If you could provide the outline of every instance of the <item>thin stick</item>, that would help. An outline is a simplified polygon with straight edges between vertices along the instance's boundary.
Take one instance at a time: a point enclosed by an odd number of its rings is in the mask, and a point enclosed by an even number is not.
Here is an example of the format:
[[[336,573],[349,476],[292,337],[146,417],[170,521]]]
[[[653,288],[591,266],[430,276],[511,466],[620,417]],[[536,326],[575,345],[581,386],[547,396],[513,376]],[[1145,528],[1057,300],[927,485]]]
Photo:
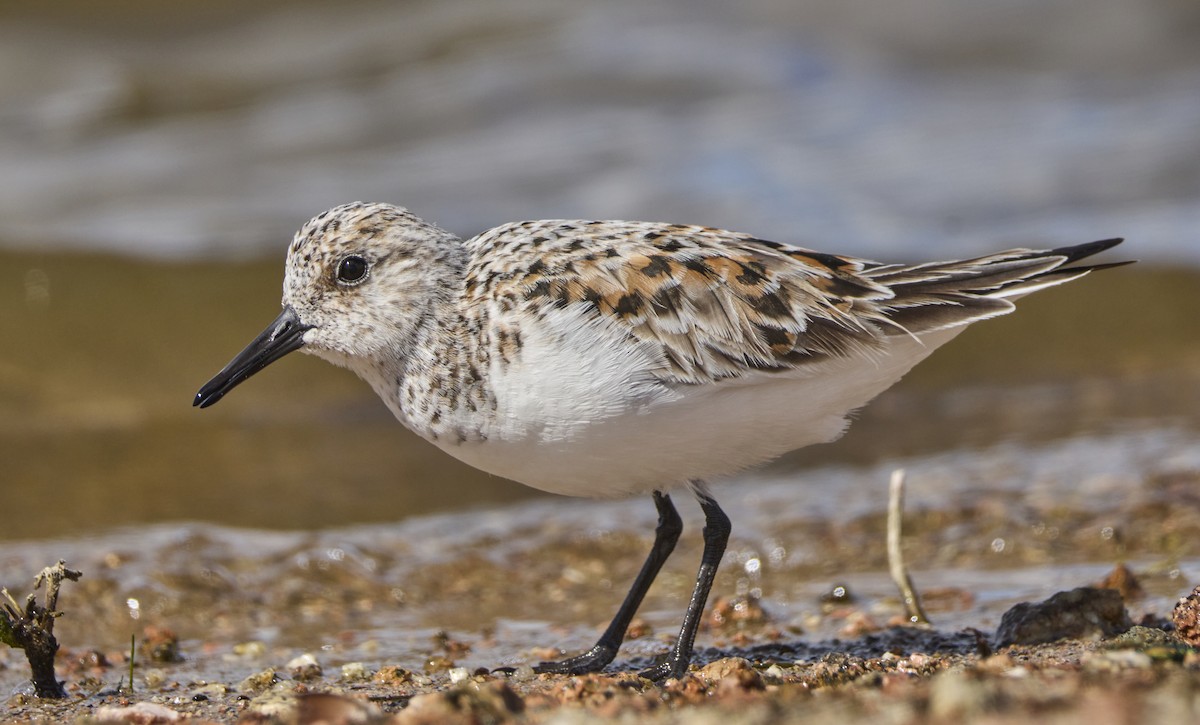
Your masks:
[[[896,469],[892,474],[890,482],[887,527],[887,549],[890,573],[901,593],[909,622],[928,624],[929,621],[921,605],[919,597],[913,585],[904,561],[901,544],[901,534],[905,473],[904,469]]]
[[[129,661],[129,692],[133,694],[134,688],[134,666],[136,650],[136,635],[131,633],[131,645]]]

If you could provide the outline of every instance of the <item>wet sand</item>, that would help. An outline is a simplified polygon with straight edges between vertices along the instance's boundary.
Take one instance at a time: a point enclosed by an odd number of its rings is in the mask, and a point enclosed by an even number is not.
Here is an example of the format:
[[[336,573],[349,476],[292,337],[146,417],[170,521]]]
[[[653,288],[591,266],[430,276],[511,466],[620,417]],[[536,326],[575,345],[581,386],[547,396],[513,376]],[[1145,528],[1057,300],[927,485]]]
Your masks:
[[[411,722],[547,721],[569,715],[583,721],[621,716],[684,723],[702,715],[741,722],[796,722],[836,716],[845,722],[1016,721],[1030,716],[1132,723],[1167,714],[1194,716],[1200,654],[1161,632],[1176,597],[1190,589],[1200,569],[1192,544],[1200,534],[1199,469],[1158,473],[1133,484],[1125,499],[1095,498],[1086,512],[1008,493],[986,496],[968,487],[935,508],[919,507],[907,520],[906,550],[933,627],[909,626],[883,560],[882,516],[878,509],[842,518],[773,516],[775,529],[760,529],[754,506],[734,505],[740,521],[699,640],[696,667],[684,681],[654,685],[634,675],[665,652],[687,597],[699,542],[688,536],[651,593],[620,656],[606,674],[586,677],[535,676],[524,666],[590,645],[647,548],[650,512],[616,501],[589,513],[561,501],[515,504],[490,511],[415,518],[396,526],[274,533],[196,525],[143,527],[92,538],[10,544],[4,548],[2,576],[14,591],[25,590],[17,574],[52,556],[65,556],[85,577],[63,589],[57,633],[64,646],[57,663],[70,699],[52,704],[30,697],[19,652],[0,652],[0,679],[11,720],[69,721],[144,702],[178,713],[220,721],[310,722],[311,708]],[[1128,637],[995,647],[993,634],[1009,606],[1104,580],[1116,561],[1126,563],[1140,582],[1124,601],[1131,619],[1151,627]],[[950,467],[984,485],[981,469],[935,458],[905,461],[916,483]],[[747,485],[764,509],[775,511],[771,483]],[[127,683],[129,635],[138,636],[132,691]],[[502,666],[516,669],[510,676],[489,671]]]

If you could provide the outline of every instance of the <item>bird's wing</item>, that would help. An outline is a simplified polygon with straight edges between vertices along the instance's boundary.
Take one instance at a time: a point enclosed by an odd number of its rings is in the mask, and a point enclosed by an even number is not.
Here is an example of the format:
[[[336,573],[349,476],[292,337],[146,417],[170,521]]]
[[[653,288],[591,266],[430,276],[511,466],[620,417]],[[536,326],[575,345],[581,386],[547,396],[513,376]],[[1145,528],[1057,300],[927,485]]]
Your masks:
[[[703,227],[632,222],[551,220],[504,225],[465,242],[474,259],[467,273],[466,299],[487,302],[502,316],[517,310],[530,314],[545,306],[579,305],[625,329],[633,337],[660,350],[661,368],[654,373],[667,383],[698,384],[760,372],[793,370],[832,356],[870,356],[882,353],[889,335],[910,335],[955,326],[1010,311],[1013,305],[1005,297],[1071,278],[1050,276],[1072,257],[1063,251],[1039,252],[1017,250],[968,261],[912,266],[885,265],[793,247],[737,233]]]

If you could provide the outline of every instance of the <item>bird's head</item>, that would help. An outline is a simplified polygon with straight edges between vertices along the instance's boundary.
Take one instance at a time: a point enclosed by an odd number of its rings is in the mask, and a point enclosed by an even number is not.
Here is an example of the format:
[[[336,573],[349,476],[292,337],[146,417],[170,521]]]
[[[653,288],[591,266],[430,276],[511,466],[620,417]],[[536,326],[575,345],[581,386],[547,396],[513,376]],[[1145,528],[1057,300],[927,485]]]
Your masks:
[[[408,355],[420,326],[452,292],[460,266],[461,246],[457,237],[416,217],[405,209],[386,204],[354,202],[333,208],[311,219],[295,235],[287,255],[281,314],[198,393],[193,404],[203,408],[215,403],[241,382],[292,351],[301,350],[361,373],[367,368],[395,362]]]

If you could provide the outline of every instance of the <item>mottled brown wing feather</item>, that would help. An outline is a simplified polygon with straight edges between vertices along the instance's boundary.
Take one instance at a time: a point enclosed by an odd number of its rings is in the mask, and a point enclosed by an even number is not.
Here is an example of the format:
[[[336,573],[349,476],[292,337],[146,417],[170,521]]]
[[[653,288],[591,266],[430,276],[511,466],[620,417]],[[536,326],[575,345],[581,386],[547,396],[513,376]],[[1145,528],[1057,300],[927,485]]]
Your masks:
[[[490,232],[491,238],[471,242],[491,248],[486,265],[469,275],[469,288],[516,305],[589,303],[598,313],[628,328],[634,338],[661,346],[664,379],[680,383],[703,383],[757,371],[786,370],[832,355],[846,355],[879,347],[883,336],[878,302],[892,297],[889,289],[859,275],[861,261],[811,252],[710,228],[614,222],[535,222]]]
[[[1114,240],[1049,251],[1013,250],[971,260],[913,265],[886,265],[797,248],[728,231],[693,226],[609,221],[537,221],[501,226],[469,241],[475,259],[467,279],[467,295],[491,299],[503,310],[528,305],[566,305],[582,303],[627,329],[632,337],[660,346],[663,367],[657,374],[673,383],[698,384],[759,371],[787,371],[830,356],[871,355],[882,349],[890,335],[916,335],[1006,313],[1014,306],[1005,298],[1086,273],[1090,267],[1060,269],[1064,264],[1115,245]]]

